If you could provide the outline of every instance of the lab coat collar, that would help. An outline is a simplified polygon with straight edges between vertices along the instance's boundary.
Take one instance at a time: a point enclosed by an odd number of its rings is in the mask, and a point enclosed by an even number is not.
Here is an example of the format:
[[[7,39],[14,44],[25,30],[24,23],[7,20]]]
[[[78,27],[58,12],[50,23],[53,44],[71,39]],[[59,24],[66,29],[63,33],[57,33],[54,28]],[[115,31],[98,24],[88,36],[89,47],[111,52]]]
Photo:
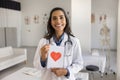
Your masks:
[[[64,46],[64,43],[67,41],[68,37],[67,33],[64,33],[64,38],[61,43],[60,46]],[[55,42],[54,41],[53,36],[50,40],[50,44],[52,45],[56,45],[57,46]]]

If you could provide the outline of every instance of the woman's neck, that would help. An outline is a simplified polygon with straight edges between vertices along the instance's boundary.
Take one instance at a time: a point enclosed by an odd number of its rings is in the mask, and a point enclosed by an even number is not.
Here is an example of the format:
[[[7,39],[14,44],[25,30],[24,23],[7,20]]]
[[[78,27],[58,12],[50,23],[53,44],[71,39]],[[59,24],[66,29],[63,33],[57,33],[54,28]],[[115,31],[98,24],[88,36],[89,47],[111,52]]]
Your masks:
[[[59,40],[63,33],[64,32],[56,32],[56,39]]]

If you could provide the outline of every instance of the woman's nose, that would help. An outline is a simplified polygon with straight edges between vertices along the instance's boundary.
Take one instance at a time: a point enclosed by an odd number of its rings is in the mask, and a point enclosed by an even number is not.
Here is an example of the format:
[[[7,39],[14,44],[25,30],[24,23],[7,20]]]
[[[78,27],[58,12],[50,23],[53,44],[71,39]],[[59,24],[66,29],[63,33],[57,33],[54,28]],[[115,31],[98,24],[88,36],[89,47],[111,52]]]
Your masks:
[[[59,23],[62,21],[59,19],[57,19],[56,22]]]

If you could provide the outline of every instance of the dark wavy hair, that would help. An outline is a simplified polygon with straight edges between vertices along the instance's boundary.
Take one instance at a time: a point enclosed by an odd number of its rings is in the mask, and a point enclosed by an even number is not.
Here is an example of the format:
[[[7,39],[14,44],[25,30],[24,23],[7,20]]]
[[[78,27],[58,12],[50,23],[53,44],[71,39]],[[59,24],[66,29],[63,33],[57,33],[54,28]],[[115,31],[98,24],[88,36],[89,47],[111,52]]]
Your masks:
[[[63,12],[66,19],[66,25],[64,29],[64,33],[65,32],[69,35],[73,36],[74,38],[74,35],[72,34],[70,26],[68,17],[67,16],[65,11],[63,11],[65,10],[59,7],[55,7],[57,8],[53,8],[50,13],[50,16],[48,20],[47,27],[47,32],[44,37],[44,38],[49,39],[55,34],[55,31],[51,24],[51,20],[52,14],[53,12],[59,10]]]

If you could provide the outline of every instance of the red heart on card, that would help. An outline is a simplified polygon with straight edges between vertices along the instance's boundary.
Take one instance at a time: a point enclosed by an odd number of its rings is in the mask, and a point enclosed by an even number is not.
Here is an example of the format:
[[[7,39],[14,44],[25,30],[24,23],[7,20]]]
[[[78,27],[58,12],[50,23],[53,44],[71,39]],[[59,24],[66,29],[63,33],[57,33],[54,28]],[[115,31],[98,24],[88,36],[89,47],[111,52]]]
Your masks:
[[[61,53],[59,52],[53,52],[55,51],[51,52],[50,56],[51,56],[54,61],[56,61],[60,59],[61,55]]]

